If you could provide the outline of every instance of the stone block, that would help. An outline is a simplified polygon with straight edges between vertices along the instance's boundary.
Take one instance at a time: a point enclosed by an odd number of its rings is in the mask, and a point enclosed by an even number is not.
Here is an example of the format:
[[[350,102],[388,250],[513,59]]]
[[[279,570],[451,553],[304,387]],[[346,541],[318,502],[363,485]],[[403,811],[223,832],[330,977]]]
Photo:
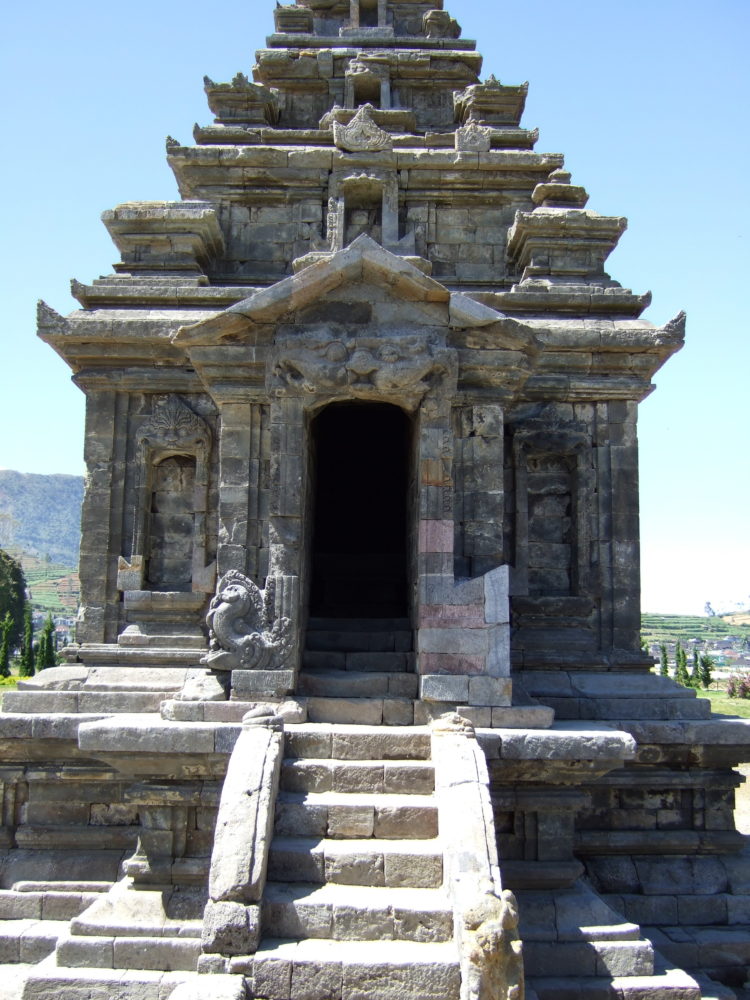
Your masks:
[[[255,906],[248,907],[241,903],[225,902],[215,902],[208,900],[204,911],[201,941],[202,950],[207,953],[216,953],[228,956],[252,954],[257,948],[260,936],[259,908]]]
[[[324,837],[328,830],[328,807],[324,805],[315,805],[303,802],[281,800],[277,802],[276,808],[275,831],[277,835],[284,837],[289,836]]]
[[[420,653],[445,653],[470,657],[477,656],[486,656],[489,648],[489,631],[484,629],[436,628],[420,628],[418,632],[418,649]]]
[[[255,954],[252,971],[252,995],[259,1000],[290,1000],[291,994],[291,980],[293,963],[291,957],[285,958],[272,956],[261,950]]]
[[[477,675],[484,674],[486,670],[486,657],[482,655],[468,656],[449,653],[430,652],[420,654],[419,659],[420,673],[437,675],[441,674],[460,675]]]
[[[83,937],[68,935],[60,938],[57,944],[56,953],[57,963],[61,966],[75,968],[85,967],[114,968],[114,937],[94,936]]]
[[[179,983],[169,996],[169,1000],[246,1000],[247,995],[243,978],[237,975],[229,975],[215,974],[210,976],[201,976],[194,980]]]
[[[437,810],[433,807],[428,808],[404,806],[393,807],[383,806],[376,806],[374,813],[374,823],[373,832],[375,837],[386,839],[431,839],[438,836],[438,827]]]
[[[512,683],[509,677],[474,676],[469,678],[469,684],[468,703],[477,706],[507,706],[511,705]]]
[[[327,851],[325,857],[325,882],[349,885],[374,886],[382,886],[386,885],[384,870],[384,855],[373,846],[370,850],[360,843],[349,852],[344,843],[334,851]]]
[[[280,698],[293,691],[295,682],[294,672],[290,670],[234,670],[232,674],[232,698],[243,701],[260,700],[266,698]]]
[[[654,954],[650,941],[619,941],[617,942],[593,942],[593,947],[596,953],[596,974],[600,976],[651,976],[654,972]]]
[[[328,760],[313,761],[305,760],[292,760],[284,763],[281,776],[281,786],[285,791],[298,792],[323,792],[332,790],[332,766]]]
[[[294,1000],[320,1000],[321,996],[329,1000],[342,1000],[342,962],[322,957],[318,960],[298,957],[294,959],[291,981],[291,994]]]
[[[421,519],[419,523],[419,552],[439,552],[452,553],[454,541],[454,525],[452,520],[444,519],[433,520],[429,519]]]
[[[354,905],[342,904],[334,904],[332,935],[336,940],[387,940],[392,938],[394,933],[394,922],[390,907],[385,902],[380,905],[369,903],[366,908]]]
[[[310,842],[293,838],[275,838],[269,851],[268,877],[275,880],[288,881],[310,882],[319,884],[325,882],[325,860],[322,848],[310,849]]]
[[[82,750],[101,751],[112,751],[120,753],[145,753],[210,754],[214,752],[214,727],[208,724],[194,723],[174,723],[159,719],[135,715],[114,717],[96,722],[84,722],[79,729],[79,745]]]
[[[414,719],[414,709],[412,700],[387,698],[383,702],[383,724],[387,726],[409,726],[413,725]]]
[[[439,957],[435,955],[433,961],[411,962],[403,959],[392,962],[387,961],[385,955],[379,961],[347,963],[344,967],[343,1000],[370,1000],[374,997],[403,1000],[443,1000],[447,997],[457,996],[460,989],[460,970],[457,962],[450,963],[444,953]]]
[[[460,703],[469,701],[469,676],[459,676],[428,674],[420,676],[420,697],[425,700],[436,702]]]
[[[171,971],[195,971],[198,958],[200,954],[200,941],[196,939],[162,937],[158,938],[130,937],[115,937],[113,947],[115,968],[136,970],[137,969]]]
[[[328,807],[327,832],[330,837],[339,838],[367,838],[373,836],[375,828],[375,810],[373,806],[340,806],[332,805]],[[381,832],[375,836],[384,836]]]
[[[393,850],[384,853],[384,884],[390,887],[436,888],[442,885],[443,877],[443,863],[442,850],[437,848],[431,853],[412,853],[405,846],[403,851]]]

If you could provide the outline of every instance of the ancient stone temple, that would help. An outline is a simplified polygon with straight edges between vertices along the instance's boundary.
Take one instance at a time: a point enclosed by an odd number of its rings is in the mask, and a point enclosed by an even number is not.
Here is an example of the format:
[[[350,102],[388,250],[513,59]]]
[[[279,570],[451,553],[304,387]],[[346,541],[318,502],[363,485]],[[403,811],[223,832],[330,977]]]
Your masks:
[[[300,0],[274,9],[275,28],[249,77],[204,84],[214,122],[195,127],[193,146],[166,140],[182,201],[121,204],[102,217],[121,255],[112,275],[72,288],[82,308],[65,318],[40,304],[39,335],[65,359],[87,400],[80,619],[66,662],[6,693],[0,724],[3,794],[0,911],[3,962],[27,964],[18,993],[27,1000],[372,1000],[576,1000],[729,997],[747,978],[750,955],[750,857],[733,825],[734,765],[749,757],[750,725],[711,717],[708,702],[657,674],[640,648],[637,411],[657,370],[683,343],[683,316],[658,329],[640,316],[650,299],[623,288],[604,271],[626,221],[594,213],[557,154],[536,152],[537,133],[520,126],[527,88],[480,76],[482,60],[440,0]]]

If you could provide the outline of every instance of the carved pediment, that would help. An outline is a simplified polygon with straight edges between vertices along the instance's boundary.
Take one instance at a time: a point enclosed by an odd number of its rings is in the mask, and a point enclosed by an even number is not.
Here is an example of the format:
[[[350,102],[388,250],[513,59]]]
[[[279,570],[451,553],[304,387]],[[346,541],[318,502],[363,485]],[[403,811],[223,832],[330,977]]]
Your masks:
[[[316,337],[307,336],[302,344],[294,335],[283,338],[277,345],[268,372],[267,384],[270,392],[361,399],[392,399],[416,405],[430,389],[455,382],[457,363],[455,351],[446,348],[429,336],[390,337],[382,340],[374,336],[334,339],[330,336],[320,335]]]
[[[277,326],[327,301],[348,299],[339,290],[360,283],[383,289],[391,299],[403,302],[405,311],[424,306],[433,314],[431,323],[435,326],[435,306],[443,307],[442,319],[436,324],[453,330],[485,330],[494,347],[525,350],[536,342],[530,327],[462,293],[452,292],[437,280],[425,274],[406,259],[388,251],[366,235],[361,235],[348,247],[262,290],[211,318],[190,326],[180,328],[172,338],[175,343],[189,350],[193,346],[210,346],[242,340],[252,328],[269,325]],[[345,322],[356,325],[359,304],[354,303],[346,314]],[[377,305],[373,304],[371,326],[378,327]]]

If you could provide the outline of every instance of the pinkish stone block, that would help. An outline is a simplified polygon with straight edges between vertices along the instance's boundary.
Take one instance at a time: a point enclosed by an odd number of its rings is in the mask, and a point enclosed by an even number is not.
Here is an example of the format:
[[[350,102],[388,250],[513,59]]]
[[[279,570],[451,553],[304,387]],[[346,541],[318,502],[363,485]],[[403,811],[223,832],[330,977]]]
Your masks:
[[[482,607],[478,605],[420,605],[419,623],[420,627],[451,628],[455,627],[470,628],[481,628],[485,627],[483,611]]]
[[[434,520],[422,519],[419,526],[419,552],[426,552],[452,553],[454,542],[454,526],[452,520]]]
[[[485,658],[481,656],[469,656],[445,653],[424,653],[419,655],[419,674],[483,675],[485,671]]]

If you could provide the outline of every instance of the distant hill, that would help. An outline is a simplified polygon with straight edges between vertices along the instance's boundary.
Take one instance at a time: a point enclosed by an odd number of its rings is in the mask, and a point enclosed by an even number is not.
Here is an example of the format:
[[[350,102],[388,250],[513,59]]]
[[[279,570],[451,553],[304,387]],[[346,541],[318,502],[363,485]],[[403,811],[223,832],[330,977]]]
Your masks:
[[[641,613],[641,634],[649,645],[664,643],[668,645],[674,643],[678,640],[684,645],[693,642],[709,644],[735,638],[739,647],[745,640],[750,641],[750,623],[744,624],[733,619],[740,616],[689,616]]]
[[[80,539],[80,511],[83,494],[84,481],[82,476],[25,474],[9,470],[0,470],[0,547],[24,552],[43,560],[69,567],[77,567]]]

